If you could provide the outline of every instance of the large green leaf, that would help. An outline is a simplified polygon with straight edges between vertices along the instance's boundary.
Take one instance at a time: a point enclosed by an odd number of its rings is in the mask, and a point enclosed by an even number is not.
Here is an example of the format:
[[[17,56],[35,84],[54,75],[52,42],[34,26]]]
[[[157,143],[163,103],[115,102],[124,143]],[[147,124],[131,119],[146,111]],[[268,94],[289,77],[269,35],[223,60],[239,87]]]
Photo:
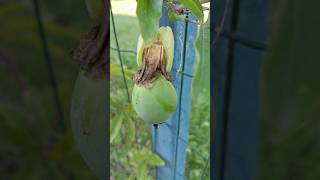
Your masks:
[[[184,6],[189,10],[193,13],[192,14],[196,16],[200,22],[203,22],[204,17],[203,10],[203,9],[199,0],[180,0],[180,1],[182,4]]]
[[[197,41],[196,42],[197,54],[197,58],[198,62],[197,63],[195,76],[193,82],[193,95],[196,96],[205,92],[209,93],[210,87],[210,18],[208,18],[207,22],[203,25],[200,27]]]
[[[155,38],[159,28],[159,21],[162,14],[162,8],[163,0],[138,0],[137,5],[136,13],[139,21],[139,23],[141,34],[146,45],[150,44]]]
[[[125,123],[126,130],[127,134],[125,135],[127,135],[126,139],[126,143],[130,143],[134,142],[136,134],[135,124],[134,123],[132,119],[130,118],[132,117],[126,116]]]
[[[118,115],[116,119],[115,117],[112,121],[111,119],[110,126],[110,142],[111,144],[116,137],[117,137],[120,132],[121,127],[123,123],[124,116],[121,113],[119,116]]]
[[[109,84],[106,79],[102,79],[94,80],[90,78],[85,76],[83,72],[80,72],[77,79],[74,90],[73,94],[71,112],[71,125],[74,137],[79,147],[80,152],[84,159],[87,164],[91,169],[99,178],[103,180],[107,178],[107,171],[109,164],[107,161],[107,145],[108,139],[107,112],[108,104],[107,99],[109,95],[107,92],[108,86]]]
[[[320,85],[319,81],[320,73],[319,69],[320,65],[319,57],[320,27],[320,19],[317,14],[320,1],[278,0],[274,0],[272,7],[272,29],[268,52],[263,68],[262,93],[262,116],[263,114],[260,154],[260,168],[259,179],[302,179],[306,180],[317,179],[320,177],[320,168],[319,164],[320,154],[320,146],[319,135],[320,123],[319,119],[320,115]]]
[[[147,160],[148,164],[149,164],[153,166],[162,166],[164,165],[164,161],[156,154],[150,154]]]

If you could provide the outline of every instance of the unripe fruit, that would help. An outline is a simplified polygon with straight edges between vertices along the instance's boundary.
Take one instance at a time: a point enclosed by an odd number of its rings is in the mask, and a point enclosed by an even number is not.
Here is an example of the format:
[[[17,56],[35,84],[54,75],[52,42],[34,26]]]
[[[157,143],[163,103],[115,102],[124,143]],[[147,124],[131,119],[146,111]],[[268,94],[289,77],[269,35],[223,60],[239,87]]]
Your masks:
[[[176,92],[171,82],[171,77],[169,73],[172,67],[174,50],[174,40],[172,31],[170,27],[160,27],[154,42],[146,46],[140,35],[137,50],[137,62],[139,69],[134,78],[135,84],[132,95],[133,106],[139,117],[148,123],[153,124],[158,124],[164,122],[175,110],[177,103],[177,97]]]
[[[160,75],[151,88],[143,86],[135,85],[133,89],[132,96],[132,100],[133,106],[139,117],[148,123],[153,124],[158,124],[164,122],[175,110],[177,103],[177,97],[176,92],[173,86],[170,81],[166,80],[163,75]]]
[[[109,105],[107,99],[109,95],[106,93],[109,88],[109,84],[106,78],[98,79],[92,79],[91,77],[87,76],[85,72],[81,71],[78,76],[74,89],[73,93],[71,110],[70,115],[72,132],[76,142],[79,147],[80,154],[81,154],[84,160],[92,171],[101,179],[106,179],[107,168],[109,164],[102,158],[107,151],[107,143],[105,143],[108,138],[107,128],[108,126],[106,119],[106,111]]]

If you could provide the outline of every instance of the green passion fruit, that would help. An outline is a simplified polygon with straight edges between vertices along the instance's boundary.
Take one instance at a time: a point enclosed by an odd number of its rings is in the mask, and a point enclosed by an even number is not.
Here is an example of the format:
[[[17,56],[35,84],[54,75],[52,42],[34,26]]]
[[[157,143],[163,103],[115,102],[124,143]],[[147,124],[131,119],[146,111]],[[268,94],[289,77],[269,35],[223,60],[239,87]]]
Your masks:
[[[163,75],[160,75],[154,83],[151,88],[144,86],[140,86],[135,83],[132,94],[132,100],[133,106],[139,117],[145,121],[150,124],[158,124],[163,122],[175,111],[177,103],[177,97],[176,92],[171,82],[166,79]]]
[[[152,44],[145,45],[140,35],[137,50],[137,64],[139,68],[138,72],[134,75],[133,79],[135,83],[133,90],[132,97],[133,106],[139,117],[148,123],[153,124],[158,124],[164,122],[175,111],[177,103],[177,97],[176,92],[171,82],[170,70],[171,70],[173,62],[174,40],[172,31],[170,27],[160,27],[157,36]]]

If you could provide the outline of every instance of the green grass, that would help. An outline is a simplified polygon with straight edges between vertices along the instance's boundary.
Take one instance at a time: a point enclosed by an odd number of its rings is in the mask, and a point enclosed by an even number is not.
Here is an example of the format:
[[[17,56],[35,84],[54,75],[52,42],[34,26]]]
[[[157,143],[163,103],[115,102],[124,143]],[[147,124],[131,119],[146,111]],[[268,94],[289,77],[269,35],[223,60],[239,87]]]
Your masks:
[[[138,39],[139,34],[139,30],[137,18],[132,16],[120,15],[115,15],[114,17],[115,21],[116,31],[118,38],[119,45],[120,49],[123,49],[136,51],[136,47]],[[124,63],[128,68],[133,69],[137,68],[136,65],[136,58],[135,54],[129,53],[121,53]],[[112,23],[110,22],[111,26],[110,41],[110,46],[116,49],[116,45],[115,36],[114,36]],[[119,59],[117,51],[115,51],[111,49],[111,60],[115,62],[119,63]]]

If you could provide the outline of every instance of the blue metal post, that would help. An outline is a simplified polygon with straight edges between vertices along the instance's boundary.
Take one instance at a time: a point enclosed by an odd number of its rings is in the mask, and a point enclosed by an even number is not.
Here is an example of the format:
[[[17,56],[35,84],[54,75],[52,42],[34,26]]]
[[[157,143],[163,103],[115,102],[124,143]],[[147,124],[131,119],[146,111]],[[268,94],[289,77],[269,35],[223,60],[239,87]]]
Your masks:
[[[178,98],[178,103],[176,111],[166,122],[157,127],[153,127],[153,136],[154,150],[165,162],[164,166],[157,168],[156,178],[162,180],[178,180],[185,179],[184,175],[186,164],[186,151],[187,145],[181,142],[178,137],[188,140],[189,126],[189,122],[191,103],[192,98],[191,97],[192,77],[183,75],[182,71],[187,74],[193,74],[195,61],[195,42],[197,35],[197,25],[183,22],[184,21],[177,21],[173,23],[170,23],[167,15],[167,9],[163,9],[163,15],[160,21],[160,26],[169,26],[173,29],[175,43],[174,52],[174,61],[171,73],[173,80],[173,84],[176,90]],[[188,18],[194,19],[196,18],[190,14]]]

